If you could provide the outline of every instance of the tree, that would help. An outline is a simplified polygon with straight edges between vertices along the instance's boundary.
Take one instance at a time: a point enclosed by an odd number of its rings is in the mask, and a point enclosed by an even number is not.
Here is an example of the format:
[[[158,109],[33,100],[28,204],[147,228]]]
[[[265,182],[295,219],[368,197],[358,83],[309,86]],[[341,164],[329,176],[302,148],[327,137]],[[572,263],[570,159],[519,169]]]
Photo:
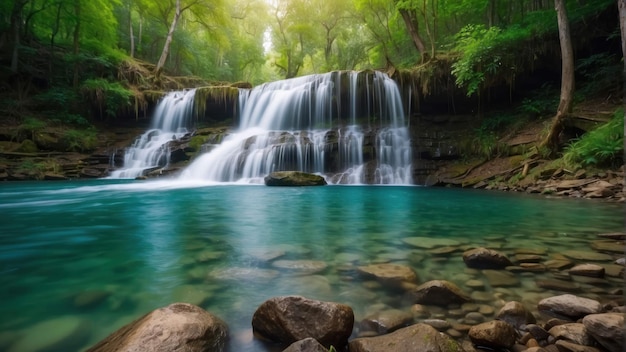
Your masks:
[[[189,20],[194,23],[198,24],[207,30],[211,30],[214,23],[224,23],[226,16],[226,12],[224,8],[222,0],[176,0],[174,4],[170,1],[162,4],[166,6],[161,7],[161,1],[159,4],[164,19],[171,17],[171,21],[163,48],[155,69],[155,79],[158,81],[164,67],[170,51],[175,30],[182,15],[187,12],[191,13]]]
[[[399,0],[396,5],[402,17],[413,43],[415,47],[419,52],[423,62],[426,56],[426,46],[422,37],[419,32],[418,7],[416,1],[404,0]],[[425,0],[423,2],[423,8],[427,7]],[[426,13],[422,10],[424,17],[426,17]],[[428,29],[428,23],[425,23],[426,28]]]
[[[574,68],[574,56],[570,34],[569,22],[565,5],[565,0],[555,0],[555,8],[557,15],[559,39],[561,50],[561,60],[562,64],[560,101],[549,132],[545,139],[540,145],[550,148],[548,149],[553,153],[557,151],[559,144],[559,136],[563,129],[564,119],[572,112],[573,96],[575,87]]]

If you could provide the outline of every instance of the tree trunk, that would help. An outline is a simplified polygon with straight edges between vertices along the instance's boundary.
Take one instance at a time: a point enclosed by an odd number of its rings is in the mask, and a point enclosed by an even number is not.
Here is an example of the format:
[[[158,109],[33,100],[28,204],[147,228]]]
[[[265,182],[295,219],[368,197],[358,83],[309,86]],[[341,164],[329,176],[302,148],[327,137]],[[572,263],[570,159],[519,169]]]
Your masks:
[[[423,60],[426,53],[425,45],[423,40],[419,34],[418,29],[418,23],[415,15],[411,13],[405,9],[399,9],[400,14],[401,14],[414,45],[421,55]]]
[[[159,80],[161,74],[169,53],[172,40],[173,40],[173,34],[176,28],[179,19],[181,15],[181,7],[180,0],[176,0],[176,8],[175,15],[172,21],[163,49],[155,70],[155,79]]]
[[[80,68],[78,56],[79,52],[80,24],[81,26],[81,5],[80,0],[74,0],[74,14],[76,18],[76,23],[74,28],[73,39],[73,49],[75,63],[74,64],[74,71],[73,84],[74,88],[78,88],[79,78],[79,72]]]
[[[559,136],[563,129],[563,121],[567,115],[571,113],[573,101],[573,97],[575,85],[574,72],[574,57],[571,40],[569,23],[565,6],[565,0],[555,0],[555,9],[557,13],[558,27],[562,61],[562,74],[560,100],[558,108],[548,135],[542,143],[542,146],[548,147],[551,153],[557,152],[559,145]]]
[[[132,1],[129,1],[128,5],[129,27],[130,47],[130,57],[134,59],[135,49],[135,45],[133,29],[132,14]]]
[[[622,101],[624,108],[624,118],[626,121],[626,0],[618,0],[619,14],[619,19],[621,35],[621,39],[623,58],[624,66],[622,76],[623,74],[623,101]],[[624,139],[624,149],[623,160],[626,164],[626,139]],[[624,126],[624,136],[626,136],[626,123]],[[626,190],[626,183],[624,186],[624,190]]]
[[[28,0],[14,0],[14,4],[12,10],[10,20],[10,26],[11,40],[13,41],[13,45],[11,59],[11,68],[10,68],[13,73],[17,73],[18,69],[19,54],[20,40],[20,31],[22,20],[22,11]]]

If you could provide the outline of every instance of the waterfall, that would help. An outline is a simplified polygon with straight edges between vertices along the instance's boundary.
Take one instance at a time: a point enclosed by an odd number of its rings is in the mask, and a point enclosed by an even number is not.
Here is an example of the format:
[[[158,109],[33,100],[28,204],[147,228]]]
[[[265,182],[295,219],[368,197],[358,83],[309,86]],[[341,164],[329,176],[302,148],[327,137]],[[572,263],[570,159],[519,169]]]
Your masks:
[[[208,153],[201,155],[181,173],[181,178],[222,182],[261,183],[264,176],[274,171],[296,170],[324,175],[330,183],[351,184],[411,184],[411,145],[400,94],[396,83],[382,72],[332,72],[267,83],[252,89],[241,89],[239,96],[240,126],[218,146]]]
[[[195,89],[171,92],[164,96],[157,106],[154,113],[150,128],[146,132],[136,139],[132,145],[125,151],[123,168],[111,172],[110,178],[134,178],[140,176],[147,170],[168,165],[170,155],[168,146],[169,142],[180,138],[188,133],[188,127],[190,127]]]

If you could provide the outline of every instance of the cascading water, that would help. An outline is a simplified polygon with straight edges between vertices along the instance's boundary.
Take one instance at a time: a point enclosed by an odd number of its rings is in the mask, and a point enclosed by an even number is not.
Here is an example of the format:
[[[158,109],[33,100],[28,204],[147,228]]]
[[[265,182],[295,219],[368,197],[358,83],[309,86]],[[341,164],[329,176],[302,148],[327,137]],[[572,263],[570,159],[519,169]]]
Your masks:
[[[201,156],[182,172],[181,178],[222,182],[261,183],[264,176],[274,171],[294,170],[322,174],[332,183],[351,184],[411,184],[411,145],[400,96],[396,83],[385,74],[378,72],[333,72],[324,74],[307,76],[265,84],[250,90],[239,90],[240,127],[212,151]]]
[[[307,76],[265,84],[253,89],[240,89],[238,107],[240,124],[238,128],[209,152],[200,156],[181,173],[181,179],[220,182],[260,183],[266,175],[274,171],[293,170],[322,174],[330,183],[349,184],[411,184],[411,145],[399,91],[395,82],[382,72],[335,72]],[[187,133],[193,111],[195,90],[167,94],[157,107],[151,128],[126,150],[123,169],[112,172],[111,178],[133,178],[141,175],[146,170],[166,166],[169,161],[169,142],[182,137]]]
[[[134,178],[142,175],[145,170],[166,166],[169,162],[170,155],[168,146],[169,142],[180,138],[187,134],[192,114],[195,89],[190,90],[170,92],[160,101],[155,110],[153,120],[150,127],[146,132],[136,139],[132,146],[126,149],[124,157],[124,165],[123,169],[112,171],[109,178]]]

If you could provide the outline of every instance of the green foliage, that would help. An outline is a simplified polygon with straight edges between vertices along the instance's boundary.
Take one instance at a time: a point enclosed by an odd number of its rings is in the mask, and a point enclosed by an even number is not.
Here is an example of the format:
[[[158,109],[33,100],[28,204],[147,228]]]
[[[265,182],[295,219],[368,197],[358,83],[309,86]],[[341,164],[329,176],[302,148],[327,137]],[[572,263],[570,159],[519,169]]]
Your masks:
[[[563,155],[563,159],[566,164],[570,166],[595,166],[599,167],[608,166],[614,166],[622,163],[624,137],[623,133],[624,129],[624,109],[618,109],[609,122],[587,133],[567,146]]]
[[[75,152],[91,152],[96,149],[97,145],[97,131],[91,128],[90,129],[78,130],[73,129],[64,131],[61,141],[65,150]]]
[[[457,43],[454,49],[460,54],[459,58],[452,66],[452,73],[456,78],[457,85],[466,88],[468,97],[479,92],[485,84],[497,80],[500,76],[512,81],[517,69],[515,63],[514,48],[519,42],[528,36],[528,32],[520,27],[516,26],[503,30],[494,26],[487,29],[484,25],[475,25],[471,24],[464,27],[455,37]]]
[[[46,122],[36,118],[30,117],[26,117],[23,122],[19,125],[18,129],[19,133],[22,137],[27,136],[34,141],[36,134],[41,131],[45,129],[47,126]]]
[[[114,118],[121,109],[129,107],[131,104],[132,92],[124,87],[118,82],[110,82],[105,79],[89,79],[84,82],[81,88],[81,91],[86,99],[96,105],[99,109],[101,117],[103,117],[103,110],[107,117]]]

